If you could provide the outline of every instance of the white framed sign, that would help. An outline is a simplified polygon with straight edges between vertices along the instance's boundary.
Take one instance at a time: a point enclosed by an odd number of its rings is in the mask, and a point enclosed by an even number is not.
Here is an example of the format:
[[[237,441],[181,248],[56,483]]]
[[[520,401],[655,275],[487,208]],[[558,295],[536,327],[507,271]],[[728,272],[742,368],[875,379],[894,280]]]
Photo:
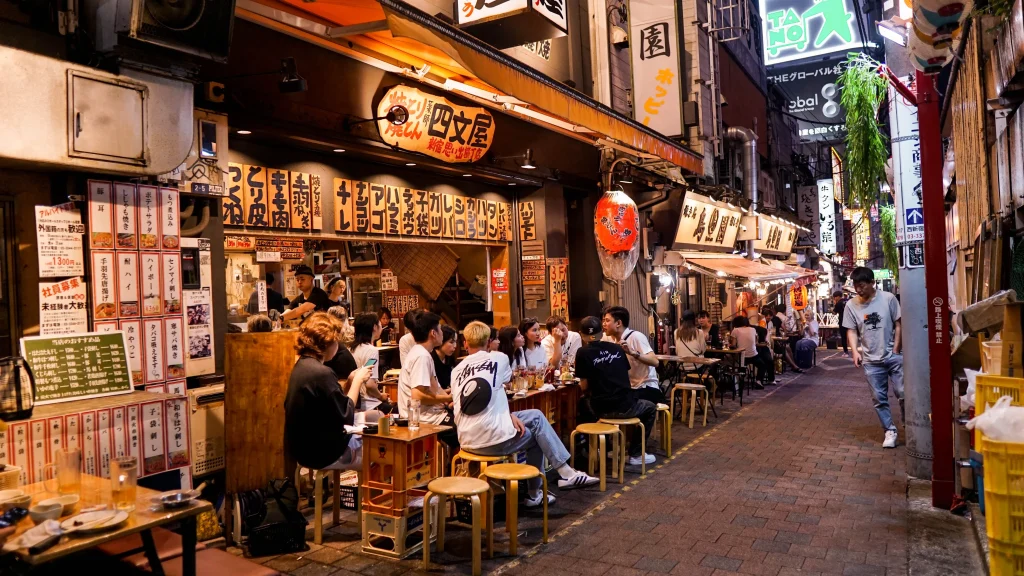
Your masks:
[[[691,192],[686,195],[680,214],[680,219],[672,246],[672,250],[707,250],[723,252],[731,252],[736,242],[741,220],[743,215],[739,208]]]
[[[833,179],[819,179],[817,183],[818,200],[819,204],[818,209],[819,249],[823,254],[837,254],[837,238],[838,234],[834,202]]]
[[[679,72],[680,60],[676,10],[676,3],[656,0],[629,0],[630,45],[634,110],[634,119],[666,136],[676,136],[682,133],[682,109],[683,89]]]
[[[54,206],[35,206],[37,246],[40,278],[52,278],[84,275],[84,254],[82,237],[85,231],[80,213],[71,202]]]
[[[796,239],[797,228],[792,224],[776,218],[761,214],[758,218],[759,237],[754,243],[754,249],[757,253],[781,256],[787,256],[791,253],[793,245]]]

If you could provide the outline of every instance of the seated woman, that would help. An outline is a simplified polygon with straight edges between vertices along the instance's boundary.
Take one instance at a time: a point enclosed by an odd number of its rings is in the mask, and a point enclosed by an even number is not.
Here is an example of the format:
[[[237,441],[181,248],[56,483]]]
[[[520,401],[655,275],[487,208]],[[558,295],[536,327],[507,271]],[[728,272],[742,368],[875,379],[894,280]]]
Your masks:
[[[250,333],[254,333],[273,332],[273,324],[271,320],[267,315],[261,314],[250,315],[247,321],[247,327],[246,331]]]
[[[334,372],[323,364],[333,358],[338,350],[341,332],[341,323],[327,313],[314,313],[301,325],[296,346],[299,357],[292,370],[284,404],[285,413],[284,442],[287,453],[301,465],[311,469],[347,469],[357,465],[361,456],[358,442],[350,443],[351,436],[345,432],[344,426],[354,424],[355,406],[362,385],[369,376],[369,369],[361,368],[352,373],[347,392],[343,391]]]
[[[703,331],[698,328],[696,316],[692,311],[687,310],[683,312],[680,325],[675,334],[675,349],[676,355],[680,356],[703,357],[706,350],[706,344],[707,340]],[[694,370],[698,367],[692,363],[688,363],[683,365],[685,370]]]
[[[355,320],[353,338],[351,350],[356,367],[369,366],[370,376],[365,383],[361,392],[360,411],[365,411],[369,413],[375,411],[380,414],[368,414],[367,421],[376,421],[381,414],[390,414],[394,407],[386,396],[381,392],[377,386],[379,370],[379,351],[372,343],[380,337],[382,327],[377,316],[371,312],[358,315]]]
[[[393,339],[392,314],[389,308],[385,307],[381,307],[378,313],[378,317],[381,327],[381,331],[378,337],[382,343],[390,343]],[[377,341],[375,339],[371,344]]]
[[[548,369],[548,361],[545,349],[541,342],[540,325],[538,319],[530,317],[523,320],[519,326],[519,331],[524,339],[524,345],[522,349],[524,357],[524,368],[541,371]]]
[[[435,371],[438,382],[442,389],[448,390],[451,386],[451,377],[452,371],[455,366],[455,360],[454,356],[457,346],[457,334],[453,327],[446,325],[441,326],[443,342],[441,346],[435,347],[431,353],[434,363]]]
[[[757,376],[758,380],[764,380],[766,376],[767,367],[761,359],[757,347],[757,342],[758,338],[757,331],[751,326],[747,317],[741,316],[737,316],[733,321],[732,325],[731,340],[734,347],[742,350],[742,356],[745,360],[746,364],[755,366]]]
[[[485,324],[474,320],[463,331],[469,355],[452,372],[452,397],[459,442],[463,449],[476,454],[490,456],[507,456],[526,450],[528,464],[542,471],[545,458],[560,476],[559,487],[565,489],[590,486],[599,480],[568,466],[570,455],[542,412],[538,410],[528,410],[511,413],[503,386],[513,377],[505,353],[486,351],[491,329]],[[529,480],[525,507],[540,506],[543,502],[541,477]],[[554,503],[554,496],[547,495],[548,504]]]
[[[512,370],[525,368],[525,355],[523,349],[525,341],[517,326],[509,325],[500,329],[498,333],[498,351],[505,354]]]

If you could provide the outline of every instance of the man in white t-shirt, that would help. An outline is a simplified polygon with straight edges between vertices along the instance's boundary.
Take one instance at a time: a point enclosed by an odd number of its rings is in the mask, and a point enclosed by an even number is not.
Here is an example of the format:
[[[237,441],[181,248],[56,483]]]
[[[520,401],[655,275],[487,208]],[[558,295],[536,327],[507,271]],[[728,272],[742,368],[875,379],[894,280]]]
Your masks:
[[[630,365],[630,380],[632,388],[636,391],[636,397],[656,404],[665,402],[665,397],[660,388],[656,368],[659,362],[645,335],[629,328],[630,314],[626,308],[619,306],[613,306],[606,309],[602,317],[603,341],[619,344],[625,352]]]
[[[564,360],[569,364],[574,364],[576,355],[582,344],[580,333],[569,331],[564,320],[558,316],[551,316],[547,319],[546,326],[548,335],[543,338],[541,342],[545,352],[549,367],[558,368]]]
[[[442,332],[440,328],[440,317],[436,314],[425,311],[416,318],[412,326],[412,334],[417,343],[409,352],[400,372],[398,392],[399,400],[399,414],[407,419],[411,410],[412,401],[416,401],[420,404],[418,409],[421,423],[449,426],[454,426],[454,420],[447,406],[453,398],[441,388],[437,380],[431,351],[442,343]],[[456,432],[453,430],[440,433],[438,437],[448,445],[458,446]]]
[[[412,334],[411,328],[415,323],[416,317],[426,310],[420,308],[409,310],[403,317],[403,325],[406,332],[399,340],[399,350],[401,366],[405,366],[408,353],[417,344]]]
[[[452,391],[454,414],[461,449],[476,454],[490,456],[505,456],[526,450],[528,464],[542,470],[545,457],[561,476],[559,487],[565,489],[592,485],[599,480],[568,466],[570,455],[540,410],[525,410],[510,414],[504,386],[513,377],[506,354],[486,351],[491,329],[481,322],[473,321],[462,331],[469,354],[452,372]],[[528,481],[528,490],[525,507],[534,507],[543,504],[540,477]],[[548,504],[554,503],[554,496],[548,495]]]

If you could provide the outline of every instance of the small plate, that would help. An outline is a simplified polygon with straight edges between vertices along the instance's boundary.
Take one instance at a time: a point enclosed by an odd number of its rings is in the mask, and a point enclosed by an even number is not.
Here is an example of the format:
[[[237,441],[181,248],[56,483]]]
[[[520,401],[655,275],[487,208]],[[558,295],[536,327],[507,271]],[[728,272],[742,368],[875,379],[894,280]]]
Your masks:
[[[100,520],[102,518],[110,515],[110,511],[98,511],[79,514],[66,520],[61,523],[61,529],[68,531],[72,530],[84,534],[103,532],[117,527],[128,519],[129,513],[125,511],[118,511],[107,521],[101,524],[84,529],[82,529],[75,525],[75,522],[86,524]]]
[[[199,492],[194,490],[190,491],[175,490],[163,493],[153,498],[153,501],[168,509],[174,509],[186,507],[194,500],[200,496]]]

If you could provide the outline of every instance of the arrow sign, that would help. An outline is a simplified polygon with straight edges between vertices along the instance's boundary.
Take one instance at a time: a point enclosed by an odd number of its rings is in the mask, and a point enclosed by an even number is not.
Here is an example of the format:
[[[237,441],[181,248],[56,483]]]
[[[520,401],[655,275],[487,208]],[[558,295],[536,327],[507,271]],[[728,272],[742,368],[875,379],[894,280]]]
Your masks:
[[[906,221],[908,225],[923,225],[923,214],[919,208],[910,208],[906,210]]]

